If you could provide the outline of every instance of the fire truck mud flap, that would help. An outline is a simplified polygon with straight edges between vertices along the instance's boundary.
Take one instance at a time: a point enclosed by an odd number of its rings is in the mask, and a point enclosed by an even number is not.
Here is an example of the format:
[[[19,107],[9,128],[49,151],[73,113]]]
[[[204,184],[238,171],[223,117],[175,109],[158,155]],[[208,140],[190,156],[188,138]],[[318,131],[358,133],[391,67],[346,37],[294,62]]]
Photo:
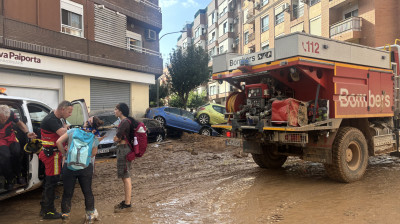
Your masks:
[[[263,154],[263,152],[261,144],[259,142],[249,141],[243,140],[242,142],[243,148],[243,152],[247,153],[256,154]]]

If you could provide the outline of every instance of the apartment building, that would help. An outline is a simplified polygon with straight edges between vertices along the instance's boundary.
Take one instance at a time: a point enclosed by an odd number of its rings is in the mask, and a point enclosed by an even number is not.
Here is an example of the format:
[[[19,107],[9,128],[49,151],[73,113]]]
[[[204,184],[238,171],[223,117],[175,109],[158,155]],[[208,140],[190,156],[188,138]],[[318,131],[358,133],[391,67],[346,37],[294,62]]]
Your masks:
[[[207,36],[206,32],[207,28],[207,16],[206,14],[207,10],[205,9],[199,9],[194,16],[193,27],[192,25],[193,43],[194,45],[206,49],[207,45]]]
[[[149,84],[154,84],[156,77],[162,74],[162,60],[159,50],[158,35],[162,27],[162,14],[157,0],[143,0],[137,1],[119,0],[0,0],[1,15],[0,20],[0,87],[6,87],[9,95],[35,98],[47,103],[54,108],[61,100],[85,99],[90,111],[113,108],[117,102],[125,102],[131,106],[133,115],[142,116],[148,106],[148,94]]]
[[[254,1],[243,1],[243,41],[241,44],[244,53],[256,52],[265,49],[274,47],[274,38],[294,32],[304,32],[338,40],[351,42],[374,47],[382,46],[389,43],[394,43],[395,39],[400,37],[400,26],[397,21],[400,21],[400,1],[396,0],[285,0],[254,0]]]
[[[187,47],[188,46],[193,44],[193,35],[192,31],[193,23],[187,22],[181,30],[186,32],[182,32],[182,33],[178,38],[177,47],[179,48],[186,49]]]
[[[242,26],[240,25],[241,17],[241,6],[242,4],[240,0],[212,0],[207,7],[207,23],[208,27],[207,30],[208,44],[207,48],[211,59],[215,55],[226,53],[242,53],[239,44]],[[226,100],[233,88],[230,84],[225,82],[219,83],[213,80],[210,80],[207,85],[209,101],[225,105]],[[210,61],[209,66],[212,67],[212,61]]]

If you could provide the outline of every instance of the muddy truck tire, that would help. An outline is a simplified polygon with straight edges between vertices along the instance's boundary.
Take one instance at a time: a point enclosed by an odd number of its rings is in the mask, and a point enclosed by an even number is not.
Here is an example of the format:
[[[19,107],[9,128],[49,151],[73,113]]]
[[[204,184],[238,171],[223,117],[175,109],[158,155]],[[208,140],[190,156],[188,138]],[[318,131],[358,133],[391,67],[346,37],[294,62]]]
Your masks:
[[[262,154],[256,154],[252,153],[252,156],[254,161],[259,167],[263,168],[272,169],[276,169],[282,167],[282,165],[286,162],[287,158],[287,156],[279,155],[275,154],[272,150],[263,150],[264,153]]]
[[[332,164],[324,164],[325,168],[327,174],[330,178],[340,182],[350,183],[361,179],[365,172],[368,164],[368,147],[367,142],[364,136],[360,130],[352,127],[344,127],[340,128],[334,141],[332,148]]]

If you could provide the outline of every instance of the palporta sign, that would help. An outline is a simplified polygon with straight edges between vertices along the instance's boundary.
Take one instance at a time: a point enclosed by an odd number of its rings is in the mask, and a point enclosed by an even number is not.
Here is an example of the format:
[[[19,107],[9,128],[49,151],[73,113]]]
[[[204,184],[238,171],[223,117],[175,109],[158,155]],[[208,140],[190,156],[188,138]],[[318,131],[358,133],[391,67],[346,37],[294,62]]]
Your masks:
[[[248,54],[233,58],[228,60],[228,70],[232,70],[237,69],[240,65],[240,61],[244,60],[244,61],[248,62],[248,65],[254,65],[261,64],[273,61],[274,59],[274,49],[268,49],[266,50],[254,53]]]
[[[8,51],[2,50],[4,51],[0,51],[0,61],[6,63],[14,64],[18,64],[22,65],[24,63],[35,63],[40,64],[41,62],[41,58],[36,56],[29,56],[23,53],[19,52]]]

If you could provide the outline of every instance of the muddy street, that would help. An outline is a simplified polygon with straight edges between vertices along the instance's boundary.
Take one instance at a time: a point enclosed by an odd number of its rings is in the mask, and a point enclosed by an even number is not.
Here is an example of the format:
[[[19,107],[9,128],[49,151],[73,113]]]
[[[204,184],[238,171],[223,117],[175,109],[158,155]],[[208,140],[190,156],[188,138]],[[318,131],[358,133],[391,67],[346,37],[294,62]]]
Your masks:
[[[253,161],[251,155],[240,153],[240,148],[224,146],[224,138],[217,138],[194,135],[185,135],[179,140],[172,140],[159,145],[151,143],[144,157],[134,161],[132,181],[133,187],[133,201],[134,208],[131,213],[113,213],[113,206],[123,200],[122,181],[116,178],[116,158],[97,158],[93,186],[97,209],[102,219],[96,223],[303,223],[398,223],[400,202],[400,159],[388,156],[370,158],[367,172],[362,180],[351,184],[338,183],[328,179],[321,164],[301,161],[295,158],[289,158],[282,169],[276,170],[261,169]],[[0,223],[61,223],[61,220],[46,221],[39,217],[41,189],[0,202]],[[83,223],[84,211],[84,202],[82,192],[77,184],[72,204],[71,223]],[[57,188],[57,195],[61,197],[62,185]],[[60,199],[55,202],[59,210]]]

